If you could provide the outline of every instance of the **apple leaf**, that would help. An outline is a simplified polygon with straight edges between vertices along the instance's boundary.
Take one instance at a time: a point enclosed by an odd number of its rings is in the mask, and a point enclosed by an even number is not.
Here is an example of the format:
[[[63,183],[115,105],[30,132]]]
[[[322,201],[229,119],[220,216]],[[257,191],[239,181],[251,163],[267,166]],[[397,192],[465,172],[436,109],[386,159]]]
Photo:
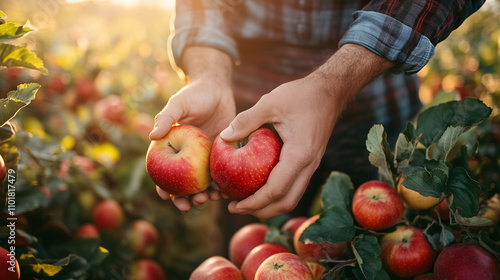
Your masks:
[[[19,26],[12,22],[7,22],[3,24],[0,24],[0,43],[6,43],[17,39],[22,37],[33,30],[34,29],[28,28],[30,27]]]
[[[453,195],[453,201],[450,206],[452,211],[460,210],[460,214],[465,217],[472,217],[477,211],[479,206],[479,202],[481,191],[480,187],[478,182],[474,180],[470,177],[465,169],[461,167],[455,167],[450,171],[449,178],[447,184],[447,191]]]
[[[438,250],[444,246],[446,247],[447,246],[452,243],[455,239],[455,237],[453,233],[445,228],[446,227],[441,227],[441,231],[430,235],[426,232],[423,233],[426,235],[427,239],[433,248],[434,250]]]
[[[342,173],[340,172],[334,171],[330,173],[330,174],[322,188],[321,197],[324,209],[327,209],[333,206],[340,207],[349,210],[351,207],[350,203],[351,203],[354,192],[354,188],[350,178],[347,174]]]
[[[389,144],[387,141],[387,135],[382,125],[374,125],[370,130],[368,134],[366,142],[366,146],[369,152],[369,160],[372,165],[378,168],[381,181],[384,181],[394,187],[393,170],[395,170],[394,163],[394,156],[391,151]]]
[[[468,127],[462,126],[449,126],[445,131],[439,140],[437,144],[438,150],[442,159],[447,160],[449,152],[450,152],[458,141],[458,140],[463,133],[468,130]]]
[[[380,259],[380,247],[377,240],[375,236],[366,236],[362,234],[353,238],[352,246],[355,257],[358,262],[358,266],[356,266],[353,270],[356,279],[381,280],[390,279],[389,275],[382,269],[382,263]]]
[[[327,209],[321,214],[319,219],[317,220],[307,228],[304,231],[300,237],[300,241],[306,244],[326,242],[333,243],[346,242],[354,236],[356,231],[353,224],[353,218],[349,211],[341,207],[334,206]]]
[[[486,227],[494,225],[494,222],[490,219],[478,216],[466,217],[462,217],[464,216],[460,215],[458,210],[453,211],[452,213],[457,223],[464,226],[481,227]]]
[[[14,117],[20,109],[30,104],[30,103],[35,97],[36,93],[40,87],[40,85],[33,83],[28,84],[23,84],[19,85],[15,91],[11,91],[7,94],[7,98],[0,99],[0,126],[2,126]]]
[[[404,174],[407,176],[403,181],[403,186],[409,189],[416,191],[420,194],[427,197],[435,197],[439,198],[446,189],[446,183],[448,179],[448,167],[444,161],[426,160],[423,165],[419,169],[421,170],[414,173],[408,174]]]
[[[491,114],[492,110],[481,101],[479,99],[471,98],[467,98],[457,101],[452,101],[440,104],[436,106],[428,108],[420,114],[417,120],[417,124],[416,133],[422,133],[423,135],[420,141],[425,147],[429,147],[432,143],[436,143],[444,134],[448,127],[453,126],[457,127],[461,126],[466,127],[471,127],[479,123],[485,119]]]
[[[413,137],[413,134],[408,132],[411,131],[412,123],[408,123],[407,128],[404,133],[400,133],[395,146],[395,159],[397,163],[397,168],[400,169],[408,165],[413,155],[419,140],[422,135],[420,135],[417,137]]]
[[[33,52],[24,47],[20,46],[10,45],[11,44],[0,43],[0,66],[9,67],[23,67],[39,71],[44,74],[48,74],[48,70],[44,66],[43,61]]]

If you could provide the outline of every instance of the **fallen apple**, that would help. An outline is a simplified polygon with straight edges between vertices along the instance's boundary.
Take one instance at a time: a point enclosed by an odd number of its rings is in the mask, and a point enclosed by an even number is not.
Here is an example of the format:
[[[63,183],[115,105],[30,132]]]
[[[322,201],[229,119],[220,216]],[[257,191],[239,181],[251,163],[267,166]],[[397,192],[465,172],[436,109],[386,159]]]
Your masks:
[[[191,274],[189,280],[243,280],[242,274],[238,268],[231,262],[227,259],[223,257],[219,256],[212,256],[200,264]]]
[[[223,140],[218,136],[214,142],[210,156],[210,172],[213,179],[221,192],[237,200],[241,200],[246,198],[254,193],[265,184],[271,171],[278,162],[282,145],[280,138],[269,128],[265,127],[261,127],[242,140],[233,142],[227,142]]]
[[[438,256],[434,265],[434,280],[441,280],[453,279],[457,280],[476,279],[485,280],[496,280],[500,279],[500,274],[499,263],[493,255],[478,245],[466,243],[458,243],[445,248]]]
[[[305,243],[300,241],[300,238],[305,229],[315,222],[321,216],[318,214],[309,218],[299,226],[294,235],[293,244],[297,255],[306,261],[319,262],[324,259],[339,259],[345,257],[347,253],[347,242],[335,243],[329,243],[325,241],[320,243],[313,243],[308,240],[307,239]]]
[[[257,270],[264,260],[273,255],[277,253],[290,252],[287,248],[281,245],[272,243],[263,243],[252,249],[245,259],[241,267],[241,272],[245,280],[246,279],[254,279]]]
[[[381,230],[389,228],[397,224],[402,218],[405,210],[403,200],[396,190],[388,184],[377,180],[373,180],[364,183],[355,191],[352,202],[352,208],[353,216],[360,225],[368,229],[375,230]]]
[[[152,141],[147,152],[146,161],[147,172],[156,185],[167,192],[174,195],[192,195],[203,191],[207,188],[211,181],[209,169],[209,160],[212,141],[205,132],[198,128],[190,125],[173,125],[166,136],[159,140]]]
[[[435,259],[435,253],[422,230],[418,228],[410,226],[398,226],[396,230],[390,233],[385,234],[380,243],[381,251],[381,258],[384,269],[391,274],[403,278],[408,278],[420,275],[430,271]]]
[[[252,223],[244,226],[237,230],[232,236],[229,243],[229,260],[235,264],[236,266],[240,268],[244,260],[252,249],[256,247],[261,244],[265,243],[265,237],[270,227],[262,223]]]
[[[305,261],[298,256],[292,253],[284,252],[286,253],[278,253],[271,256],[266,259],[259,267],[255,275],[255,280],[291,280],[289,279],[298,280],[312,280],[313,278],[312,273],[309,267]]]

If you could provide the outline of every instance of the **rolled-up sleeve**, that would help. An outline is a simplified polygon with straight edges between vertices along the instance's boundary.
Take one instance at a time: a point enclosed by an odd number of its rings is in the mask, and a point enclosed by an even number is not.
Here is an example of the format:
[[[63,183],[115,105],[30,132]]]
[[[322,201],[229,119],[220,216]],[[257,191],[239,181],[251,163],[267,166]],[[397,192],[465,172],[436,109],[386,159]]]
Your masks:
[[[234,61],[238,60],[238,52],[236,46],[235,40],[232,38],[224,16],[225,11],[223,6],[217,1],[201,0],[184,0],[176,2],[175,13],[171,25],[171,34],[169,38],[169,50],[174,66],[182,69],[181,61],[182,55],[185,49],[190,46],[206,46],[216,48],[227,53],[232,57]]]
[[[360,44],[375,53],[396,63],[395,72],[415,73],[425,66],[433,56],[435,46],[447,37],[455,29],[462,24],[465,19],[481,7],[484,1],[405,1],[391,0],[387,1],[373,0],[360,11],[355,12],[353,22],[341,40],[339,46],[348,43]]]

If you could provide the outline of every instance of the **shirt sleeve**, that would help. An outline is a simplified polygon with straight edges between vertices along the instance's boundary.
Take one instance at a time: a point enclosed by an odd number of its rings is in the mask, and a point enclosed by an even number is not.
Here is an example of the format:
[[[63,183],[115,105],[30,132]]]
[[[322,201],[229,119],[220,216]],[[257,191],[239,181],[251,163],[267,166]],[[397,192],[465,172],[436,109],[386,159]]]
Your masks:
[[[235,40],[232,38],[223,15],[228,12],[222,1],[204,0],[183,0],[181,1],[176,1],[175,8],[175,14],[171,23],[171,34],[169,38],[169,49],[173,66],[177,68],[182,68],[181,59],[183,52],[187,47],[196,45],[199,46],[206,46],[216,48],[227,53],[232,57],[235,62],[239,58]]]
[[[373,52],[397,63],[394,72],[416,73],[434,56],[434,47],[440,42],[449,36],[452,31],[462,24],[465,19],[479,9],[485,0],[464,0],[460,1],[440,0],[423,1],[373,0],[360,11],[355,12],[353,22],[341,40],[339,46],[348,43],[352,43],[362,45]]]

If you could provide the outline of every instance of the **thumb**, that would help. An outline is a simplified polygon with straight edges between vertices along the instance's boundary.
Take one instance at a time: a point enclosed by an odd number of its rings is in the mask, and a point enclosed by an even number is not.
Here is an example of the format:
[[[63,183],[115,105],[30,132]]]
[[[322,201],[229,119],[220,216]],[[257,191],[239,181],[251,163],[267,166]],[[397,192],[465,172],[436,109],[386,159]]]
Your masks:
[[[225,141],[235,141],[240,140],[246,137],[256,130],[261,126],[267,123],[266,115],[267,110],[261,110],[259,107],[255,106],[251,108],[238,114],[235,118],[229,125],[229,126],[220,133],[220,137]]]
[[[149,136],[150,140],[158,140],[165,136],[169,131],[172,126],[179,120],[182,113],[177,107],[168,105],[155,117],[155,125]]]

